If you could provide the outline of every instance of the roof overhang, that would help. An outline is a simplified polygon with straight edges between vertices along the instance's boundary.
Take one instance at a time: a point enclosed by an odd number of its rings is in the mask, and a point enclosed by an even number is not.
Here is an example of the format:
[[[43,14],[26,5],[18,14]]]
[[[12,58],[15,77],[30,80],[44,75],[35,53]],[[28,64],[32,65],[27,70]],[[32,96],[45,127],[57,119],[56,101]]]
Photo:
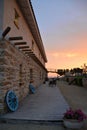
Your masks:
[[[47,59],[45,51],[41,37],[37,22],[35,17],[32,5],[30,1],[31,0],[16,0],[16,2],[17,2],[19,6],[26,21],[33,36],[36,43],[38,47],[45,62],[47,62]]]

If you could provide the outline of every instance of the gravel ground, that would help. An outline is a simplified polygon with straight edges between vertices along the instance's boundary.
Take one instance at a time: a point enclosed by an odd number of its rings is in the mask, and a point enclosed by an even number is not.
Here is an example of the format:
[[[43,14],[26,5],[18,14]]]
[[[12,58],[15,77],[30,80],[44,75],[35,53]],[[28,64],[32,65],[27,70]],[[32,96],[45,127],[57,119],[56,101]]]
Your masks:
[[[74,85],[68,85],[68,83],[64,81],[58,81],[57,84],[60,89],[61,92],[67,101],[71,108],[72,107],[74,109],[78,109],[78,108],[83,110],[84,113],[87,114],[87,88],[82,87]],[[83,129],[80,130],[87,130],[87,119],[85,122],[85,125]]]

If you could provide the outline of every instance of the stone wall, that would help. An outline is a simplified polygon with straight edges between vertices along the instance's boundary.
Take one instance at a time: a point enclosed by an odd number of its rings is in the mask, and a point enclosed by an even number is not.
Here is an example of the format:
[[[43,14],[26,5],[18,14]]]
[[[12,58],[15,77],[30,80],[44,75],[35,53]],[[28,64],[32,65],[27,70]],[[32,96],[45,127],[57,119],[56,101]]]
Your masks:
[[[29,56],[29,57],[25,55],[22,51],[18,50],[18,48],[17,48],[8,41],[4,40],[0,40],[0,113],[3,113],[7,111],[7,108],[5,102],[5,96],[8,90],[13,90],[16,94],[18,97],[19,102],[29,93],[29,89],[30,75],[30,69],[34,70],[33,71],[33,75],[34,85],[36,87],[40,85],[45,80],[46,74],[46,70],[44,69],[38,64]]]

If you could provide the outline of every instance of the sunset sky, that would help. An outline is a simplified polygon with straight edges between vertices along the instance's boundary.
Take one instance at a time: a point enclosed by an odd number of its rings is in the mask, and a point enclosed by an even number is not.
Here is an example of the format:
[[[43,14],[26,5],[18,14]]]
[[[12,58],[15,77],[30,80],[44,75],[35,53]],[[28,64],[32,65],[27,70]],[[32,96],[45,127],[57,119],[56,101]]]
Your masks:
[[[48,62],[46,65],[47,68],[64,69],[70,68],[69,69],[76,67],[80,67],[85,63],[87,63],[87,0],[31,0],[36,18],[38,24],[42,39],[45,49],[48,61]]]

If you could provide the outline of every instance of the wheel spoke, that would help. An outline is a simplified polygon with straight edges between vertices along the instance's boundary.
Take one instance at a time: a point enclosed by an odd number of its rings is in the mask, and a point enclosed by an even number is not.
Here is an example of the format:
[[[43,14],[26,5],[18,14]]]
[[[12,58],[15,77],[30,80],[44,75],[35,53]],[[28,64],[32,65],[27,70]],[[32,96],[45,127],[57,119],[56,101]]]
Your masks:
[[[16,95],[13,91],[11,91],[11,90],[7,92],[6,97],[6,103],[10,111],[16,111],[18,107],[18,99]]]

